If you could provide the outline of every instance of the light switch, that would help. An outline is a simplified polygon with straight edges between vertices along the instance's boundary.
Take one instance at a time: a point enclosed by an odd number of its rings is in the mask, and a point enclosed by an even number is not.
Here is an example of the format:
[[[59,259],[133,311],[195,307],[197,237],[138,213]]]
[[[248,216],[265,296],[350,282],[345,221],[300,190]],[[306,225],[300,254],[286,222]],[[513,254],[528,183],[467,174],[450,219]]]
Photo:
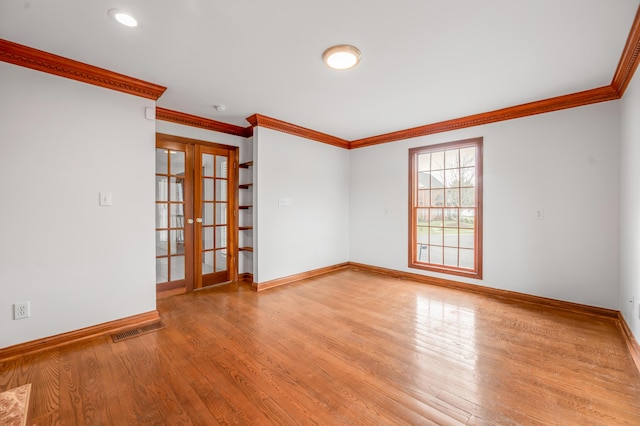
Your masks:
[[[111,206],[112,204],[112,194],[109,192],[100,192],[99,195],[99,205],[102,206]]]
[[[536,209],[535,215],[537,220],[543,220],[544,218],[544,209]]]
[[[291,205],[291,199],[289,198],[280,197],[278,201],[278,205],[281,207],[290,207]]]

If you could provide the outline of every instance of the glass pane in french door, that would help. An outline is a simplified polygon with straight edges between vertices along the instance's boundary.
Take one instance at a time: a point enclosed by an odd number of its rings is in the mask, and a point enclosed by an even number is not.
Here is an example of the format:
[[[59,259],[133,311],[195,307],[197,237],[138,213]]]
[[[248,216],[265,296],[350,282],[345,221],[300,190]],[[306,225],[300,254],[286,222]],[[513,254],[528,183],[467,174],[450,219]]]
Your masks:
[[[201,272],[204,275],[228,270],[227,251],[227,241],[228,229],[227,218],[229,205],[228,198],[228,156],[203,153],[201,158],[202,166],[201,186],[202,190],[201,198],[202,208],[201,214],[202,220],[201,244],[202,254]]]
[[[156,148],[156,280],[157,284],[184,280],[186,271],[185,248],[185,152],[177,150],[164,148]]]

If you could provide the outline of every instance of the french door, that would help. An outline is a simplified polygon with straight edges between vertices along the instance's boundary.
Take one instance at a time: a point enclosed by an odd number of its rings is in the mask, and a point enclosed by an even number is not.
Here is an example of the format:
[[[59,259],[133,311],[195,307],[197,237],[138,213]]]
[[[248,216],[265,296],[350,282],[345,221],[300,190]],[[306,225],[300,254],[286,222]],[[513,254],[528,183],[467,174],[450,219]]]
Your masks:
[[[194,140],[158,134],[156,145],[156,284],[158,293],[178,293],[235,280],[237,276],[237,224],[236,220],[237,200],[236,194],[237,182],[237,148],[222,145],[202,143]]]

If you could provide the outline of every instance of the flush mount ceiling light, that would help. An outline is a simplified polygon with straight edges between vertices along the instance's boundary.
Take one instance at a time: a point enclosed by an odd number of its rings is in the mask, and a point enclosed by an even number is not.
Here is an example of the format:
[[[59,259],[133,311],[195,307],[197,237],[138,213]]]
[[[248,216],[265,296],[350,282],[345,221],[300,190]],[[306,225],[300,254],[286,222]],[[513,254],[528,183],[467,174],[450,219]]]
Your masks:
[[[325,50],[322,56],[323,60],[329,68],[340,70],[345,70],[353,68],[359,63],[361,56],[360,50],[351,45],[336,45]]]
[[[109,16],[116,21],[121,24],[128,27],[133,28],[139,27],[138,21],[129,13],[125,11],[117,9],[110,9],[108,12]]]

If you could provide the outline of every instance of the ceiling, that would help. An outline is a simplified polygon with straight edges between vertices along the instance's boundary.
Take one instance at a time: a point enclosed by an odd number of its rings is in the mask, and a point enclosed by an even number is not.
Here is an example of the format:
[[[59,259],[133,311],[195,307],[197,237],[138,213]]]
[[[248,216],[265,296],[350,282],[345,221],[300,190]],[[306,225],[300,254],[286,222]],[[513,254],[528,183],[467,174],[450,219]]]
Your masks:
[[[348,140],[353,140],[609,85],[619,61],[640,0],[353,0],[302,1],[298,0],[55,0],[0,0],[0,38],[168,87],[157,103],[160,107],[247,127],[246,117],[258,113]],[[343,43],[356,45],[363,53],[359,67],[346,71],[332,71],[322,63],[321,54],[329,46]],[[110,8],[128,9],[142,24],[141,28],[131,29],[119,25],[107,15]],[[226,112],[217,112],[212,105],[226,104]]]

